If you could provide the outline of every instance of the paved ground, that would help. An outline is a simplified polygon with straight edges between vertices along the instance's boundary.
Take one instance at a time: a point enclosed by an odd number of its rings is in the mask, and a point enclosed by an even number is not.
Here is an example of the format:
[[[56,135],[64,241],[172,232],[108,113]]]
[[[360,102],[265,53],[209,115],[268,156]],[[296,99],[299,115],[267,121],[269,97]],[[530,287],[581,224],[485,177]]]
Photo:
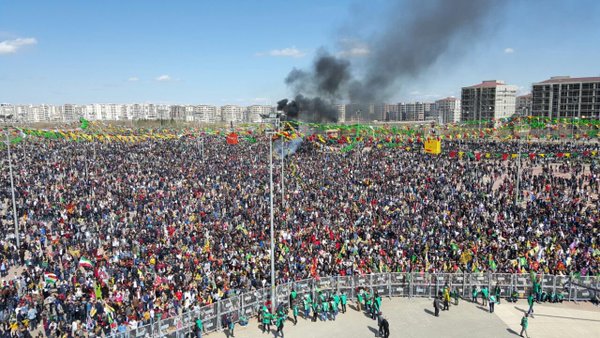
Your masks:
[[[496,307],[495,313],[491,314],[482,306],[463,301],[457,306],[452,306],[450,311],[442,311],[437,318],[433,316],[432,300],[422,299],[393,298],[392,300],[384,299],[382,308],[390,323],[390,337],[517,337],[520,330],[520,322],[523,312],[527,310],[526,300],[520,300],[517,304],[504,302]],[[592,306],[588,303],[535,305],[534,309],[534,317],[529,320],[529,336],[534,337],[600,337],[600,308]],[[289,321],[285,323],[284,332],[286,338],[337,337],[376,337],[377,323],[358,311],[351,305],[346,314],[340,314],[335,322],[313,322],[300,318],[296,327]],[[255,319],[245,327],[235,326],[235,337],[264,337],[269,338],[274,336],[274,329],[270,334],[262,333]],[[219,332],[208,335],[208,337],[227,337],[229,332]]]

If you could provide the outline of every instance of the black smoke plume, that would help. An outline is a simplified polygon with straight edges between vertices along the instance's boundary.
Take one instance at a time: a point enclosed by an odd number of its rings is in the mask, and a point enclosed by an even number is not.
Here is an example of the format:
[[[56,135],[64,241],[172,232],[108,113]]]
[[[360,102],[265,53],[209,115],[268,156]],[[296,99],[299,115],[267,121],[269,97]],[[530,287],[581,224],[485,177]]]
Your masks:
[[[392,1],[390,7],[386,10],[387,18],[378,18],[383,23],[367,41],[368,51],[362,48],[360,63],[352,64],[348,58],[352,56],[352,51],[340,53],[338,57],[328,53],[324,49],[319,52],[310,71],[293,69],[284,81],[292,90],[296,96],[295,100],[282,106],[281,111],[287,109],[301,120],[307,121],[330,122],[337,121],[337,110],[334,103],[343,101],[363,104],[380,103],[394,95],[403,81],[417,78],[438,61],[449,56],[457,57],[468,50],[465,46],[472,46],[489,32],[485,29],[492,19],[491,13],[498,17],[501,1],[491,0],[416,0],[412,1]],[[287,107],[293,103],[295,107]]]

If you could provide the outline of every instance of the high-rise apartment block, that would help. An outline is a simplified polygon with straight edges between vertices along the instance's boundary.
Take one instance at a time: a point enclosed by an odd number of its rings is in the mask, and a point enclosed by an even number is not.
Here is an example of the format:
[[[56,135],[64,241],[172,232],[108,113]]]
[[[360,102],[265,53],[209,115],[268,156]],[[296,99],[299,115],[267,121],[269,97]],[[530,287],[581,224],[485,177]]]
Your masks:
[[[594,77],[572,78],[568,76],[557,76],[544,81],[533,84],[532,93],[532,115],[553,118],[589,118],[600,119],[600,77]]]
[[[505,118],[512,116],[515,112],[515,105],[517,86],[507,85],[502,81],[490,80],[476,85],[462,88],[461,103],[461,121],[474,120],[485,120]]]
[[[449,97],[435,101],[435,105],[439,122],[444,124],[449,123],[460,122],[461,112],[461,104],[460,99],[453,97]]]

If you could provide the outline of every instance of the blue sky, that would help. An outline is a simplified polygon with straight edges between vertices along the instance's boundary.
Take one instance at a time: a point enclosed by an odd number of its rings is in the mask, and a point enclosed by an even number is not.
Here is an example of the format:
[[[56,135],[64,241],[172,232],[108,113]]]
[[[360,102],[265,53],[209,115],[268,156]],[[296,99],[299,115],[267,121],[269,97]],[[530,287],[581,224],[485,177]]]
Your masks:
[[[274,104],[278,99],[292,95],[282,80],[293,67],[308,68],[319,48],[324,47],[334,53],[348,52],[341,40],[363,29],[375,29],[387,7],[386,1],[309,0],[297,1],[258,0],[252,1],[161,1],[155,0],[62,1],[0,0],[0,102],[19,103],[45,103],[142,102],[196,104]],[[498,79],[519,86],[522,93],[527,92],[532,82],[541,81],[555,75],[600,76],[600,1],[588,0],[570,1],[514,0],[509,2],[502,12],[494,13],[496,22],[480,41],[461,43],[462,54],[455,58],[443,58],[419,77],[401,84],[388,102],[423,100],[428,101],[460,93],[460,87],[474,84],[487,79]],[[360,55],[351,60],[359,63]]]

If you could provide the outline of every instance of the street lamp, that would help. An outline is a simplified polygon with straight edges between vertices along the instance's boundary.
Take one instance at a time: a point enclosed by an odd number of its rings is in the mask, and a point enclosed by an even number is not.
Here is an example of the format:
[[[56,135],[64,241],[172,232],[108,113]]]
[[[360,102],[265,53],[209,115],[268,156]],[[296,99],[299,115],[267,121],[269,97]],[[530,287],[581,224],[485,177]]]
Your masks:
[[[13,209],[13,217],[15,230],[16,244],[18,250],[20,247],[20,242],[19,227],[16,208],[14,181],[12,168],[11,149],[11,141],[10,143],[8,128],[5,133],[6,137],[6,141],[8,153],[8,160],[10,180],[11,186],[11,190]],[[0,115],[5,123],[8,119],[12,119],[12,114],[8,115]]]
[[[267,115],[261,115],[273,128],[266,131],[266,133],[269,138],[269,163],[270,185],[270,243],[271,277],[271,295],[272,313],[275,313],[277,300],[276,297],[275,272],[275,255],[274,232],[274,214],[273,191],[273,136],[278,128],[281,114],[277,113],[271,113]],[[283,156],[283,146],[282,148],[282,158]]]
[[[520,195],[520,191],[519,193],[520,188],[520,184],[521,166],[521,132],[520,127],[521,125],[519,123],[519,129],[518,136],[519,136],[518,140],[518,144],[517,175],[516,185],[515,196],[515,204],[519,204]]]

